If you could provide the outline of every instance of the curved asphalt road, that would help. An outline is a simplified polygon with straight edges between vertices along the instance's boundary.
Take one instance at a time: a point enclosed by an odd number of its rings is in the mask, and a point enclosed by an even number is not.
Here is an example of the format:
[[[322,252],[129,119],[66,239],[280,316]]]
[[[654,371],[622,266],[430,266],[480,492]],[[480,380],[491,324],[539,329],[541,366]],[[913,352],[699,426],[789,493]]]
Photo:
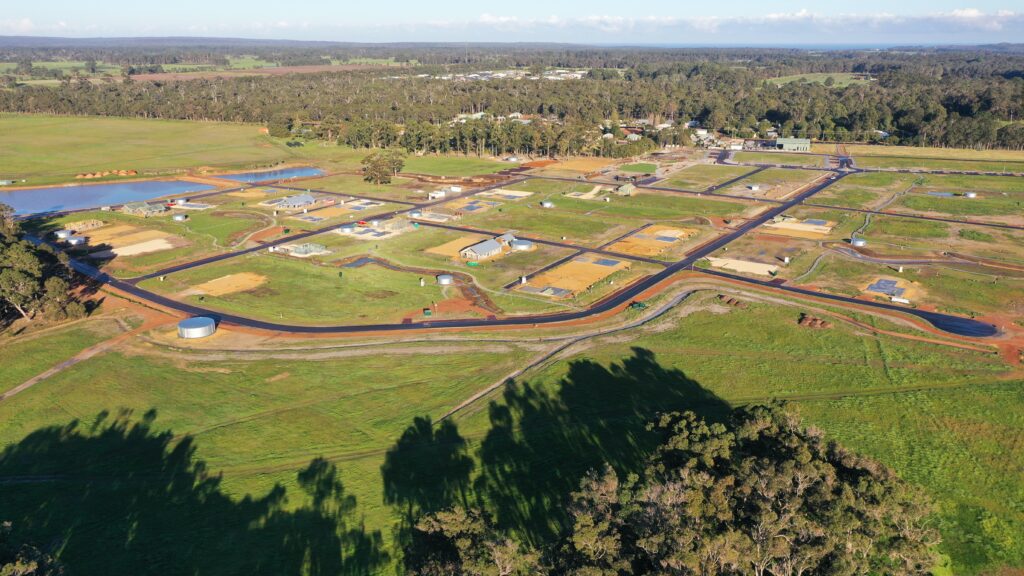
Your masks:
[[[222,313],[180,302],[137,287],[136,282],[177,270],[173,268],[127,281],[116,279],[90,265],[74,260],[69,263],[76,271],[142,299],[193,315],[211,316],[219,321],[253,328],[296,333],[353,333],[409,330],[431,328],[466,328],[496,326],[516,326],[548,324],[576,320],[611,310],[680,271],[692,268],[696,262],[778,215],[801,203],[848,174],[847,172],[825,181],[766,211],[741,225],[731,232],[713,240],[685,258],[605,298],[586,310],[488,320],[476,319],[442,320],[403,324],[348,325],[330,326],[306,326],[275,323]],[[828,294],[756,280],[715,271],[700,270],[705,273],[758,285],[780,289],[803,295],[866,306],[918,316],[940,329],[960,336],[985,337],[996,335],[998,331],[995,326],[970,319]],[[176,267],[184,269],[264,249],[271,244],[214,257]],[[278,244],[321,233],[323,229],[279,240]],[[400,210],[391,215],[408,211]]]

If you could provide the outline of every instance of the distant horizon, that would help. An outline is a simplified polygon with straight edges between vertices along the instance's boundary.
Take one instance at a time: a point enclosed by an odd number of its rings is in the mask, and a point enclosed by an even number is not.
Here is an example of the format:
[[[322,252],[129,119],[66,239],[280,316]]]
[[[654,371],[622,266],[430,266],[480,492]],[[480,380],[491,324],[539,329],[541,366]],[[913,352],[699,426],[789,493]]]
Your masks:
[[[102,0],[90,4],[69,0],[10,6],[0,18],[0,35],[25,37],[112,38],[190,37],[373,43],[412,42],[551,42],[592,45],[833,45],[966,45],[1011,42],[1024,38],[1024,14],[1018,0],[972,0],[967,6],[960,0],[905,0],[897,4],[886,0],[862,0],[853,8],[837,0],[820,0],[811,6],[794,0],[776,0],[770,3],[742,0],[721,4],[650,0],[641,6],[626,6],[610,0],[569,0],[557,3],[522,0],[514,6],[486,6],[467,0],[426,3],[398,0],[386,6],[369,4],[324,4],[315,0],[293,0],[285,5],[264,0],[226,0],[214,3],[193,0],[147,5],[142,9],[126,0]]]
[[[1019,42],[965,42],[905,43],[871,42],[860,43],[848,42],[737,43],[727,42],[673,43],[669,42],[635,43],[581,42],[563,42],[538,40],[524,41],[511,40],[507,41],[446,40],[442,41],[423,40],[389,41],[315,40],[265,37],[155,35],[133,36],[54,36],[0,35],[0,45],[3,41],[29,40],[38,45],[50,41],[57,43],[64,41],[106,41],[157,40],[190,42],[217,41],[221,42],[240,41],[248,43],[294,43],[382,46],[421,45],[446,46],[466,45],[489,46],[509,46],[518,45],[535,46],[554,45],[559,46],[615,48],[678,49],[708,48],[712,49],[747,48],[805,49],[809,50],[822,49],[839,50],[852,49],[934,48],[951,47],[1024,46],[1024,38]]]

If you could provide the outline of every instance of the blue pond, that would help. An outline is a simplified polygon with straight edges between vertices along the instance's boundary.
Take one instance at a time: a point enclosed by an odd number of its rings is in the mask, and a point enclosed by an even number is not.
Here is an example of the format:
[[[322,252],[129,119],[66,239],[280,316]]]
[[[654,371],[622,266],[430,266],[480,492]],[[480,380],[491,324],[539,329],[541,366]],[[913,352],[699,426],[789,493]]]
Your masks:
[[[0,202],[12,206],[18,215],[22,215],[96,208],[123,204],[129,202],[144,201],[171,195],[212,190],[214,186],[182,181],[141,181],[132,182],[104,184],[60,186],[11,191],[0,191]]]
[[[252,183],[303,177],[319,176],[324,175],[322,171],[316,168],[308,167],[297,167],[277,170],[265,171],[259,171],[218,175],[215,177],[238,182]]]

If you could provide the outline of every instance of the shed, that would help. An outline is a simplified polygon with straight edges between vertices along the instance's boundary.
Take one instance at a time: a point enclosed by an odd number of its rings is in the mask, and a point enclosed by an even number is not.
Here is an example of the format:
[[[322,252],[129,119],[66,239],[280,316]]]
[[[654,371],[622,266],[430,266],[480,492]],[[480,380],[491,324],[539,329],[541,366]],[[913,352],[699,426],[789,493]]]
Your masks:
[[[86,244],[86,238],[79,236],[71,236],[66,239],[67,244],[71,246],[82,246]]]
[[[460,250],[460,256],[467,260],[480,260],[496,256],[501,254],[502,247],[501,243],[494,239],[489,239]]]
[[[176,214],[172,217],[173,221],[179,222],[183,222],[189,219],[187,214]]]
[[[67,239],[74,234],[74,230],[65,229],[55,231],[55,237],[59,239]]]
[[[184,339],[197,339],[207,337],[213,335],[216,331],[216,322],[213,318],[207,317],[193,317],[181,321],[178,325],[178,337]]]
[[[964,194],[965,198],[972,199],[977,198],[977,193],[975,192],[967,192]]]
[[[552,208],[554,207],[554,203],[550,201],[541,201],[539,205],[543,208]]]
[[[443,274],[436,276],[437,284],[442,286],[446,286],[454,284],[454,276],[450,274]]]
[[[781,137],[776,139],[775,146],[778,149],[786,151],[809,152],[811,148],[811,141],[807,138],[797,138]]]

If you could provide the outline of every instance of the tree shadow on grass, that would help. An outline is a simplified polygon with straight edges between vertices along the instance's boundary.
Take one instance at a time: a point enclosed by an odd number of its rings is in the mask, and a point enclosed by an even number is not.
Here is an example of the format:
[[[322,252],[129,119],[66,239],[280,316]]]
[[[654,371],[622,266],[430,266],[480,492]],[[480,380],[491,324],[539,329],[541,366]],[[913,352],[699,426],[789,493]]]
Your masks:
[[[379,532],[368,532],[354,518],[356,502],[352,495],[346,495],[335,466],[319,458],[298,474],[298,484],[305,495],[290,504],[285,488],[277,484],[264,495],[235,500],[221,490],[221,477],[210,474],[203,462],[195,458],[196,446],[190,437],[175,441],[171,433],[152,430],[155,411],[136,421],[124,413],[113,419],[102,413],[88,430],[77,423],[41,428],[0,453],[0,518],[11,521],[24,540],[55,551],[73,574],[142,575],[204,575],[255,574],[328,576],[368,573],[387,562]]]
[[[489,408],[490,430],[482,442],[479,453],[481,471],[474,484],[474,491],[481,506],[493,513],[501,526],[512,530],[534,544],[550,541],[562,533],[568,524],[563,502],[578,486],[583,474],[608,462],[622,477],[641,471],[647,458],[658,442],[658,435],[646,427],[660,412],[692,410],[709,421],[724,421],[730,410],[729,405],[678,370],[661,366],[651,351],[634,347],[633,355],[607,368],[593,361],[580,360],[570,363],[568,374],[555,389],[538,388],[527,383],[509,385],[501,402],[492,402]]]

